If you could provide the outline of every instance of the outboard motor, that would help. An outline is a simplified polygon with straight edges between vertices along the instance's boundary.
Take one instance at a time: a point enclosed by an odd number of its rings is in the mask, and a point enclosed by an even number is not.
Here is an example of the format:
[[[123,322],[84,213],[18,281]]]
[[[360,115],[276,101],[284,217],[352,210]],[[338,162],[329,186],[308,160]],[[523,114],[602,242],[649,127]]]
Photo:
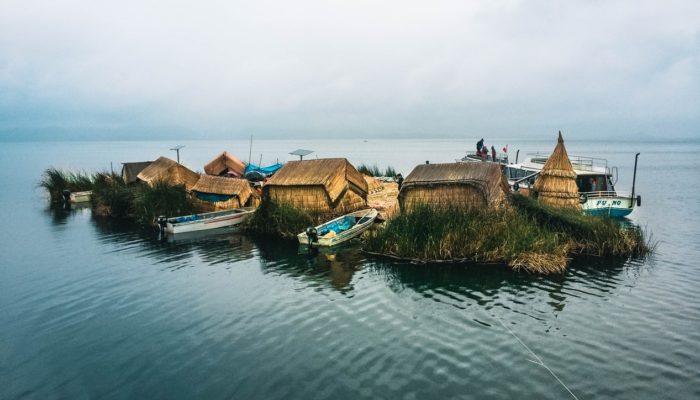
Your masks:
[[[167,224],[167,217],[161,215],[157,217],[157,223],[159,227],[161,232],[165,232],[165,231]]]
[[[306,235],[309,240],[309,245],[310,245],[315,242],[317,243],[318,241],[318,233],[316,228],[314,227],[308,227],[305,231]]]
[[[65,188],[62,192],[63,204],[65,209],[68,210],[70,209],[71,205],[71,203],[70,198],[71,194],[70,190],[66,189]]]

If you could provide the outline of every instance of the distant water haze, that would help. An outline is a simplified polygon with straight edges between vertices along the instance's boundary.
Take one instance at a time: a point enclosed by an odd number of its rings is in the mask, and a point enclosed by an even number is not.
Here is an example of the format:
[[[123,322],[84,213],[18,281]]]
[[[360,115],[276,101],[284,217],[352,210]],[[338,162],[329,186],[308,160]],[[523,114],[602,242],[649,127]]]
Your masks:
[[[109,3],[80,0],[57,2],[11,0],[0,3],[0,141],[50,140],[243,139],[252,134],[263,139],[394,138],[454,138],[486,135],[525,138],[547,138],[561,128],[568,139],[687,138],[700,136],[700,58],[698,49],[700,2],[692,0],[595,2],[495,1],[381,1],[328,2],[317,0],[244,2],[215,0],[204,3],[147,3],[129,0]]]

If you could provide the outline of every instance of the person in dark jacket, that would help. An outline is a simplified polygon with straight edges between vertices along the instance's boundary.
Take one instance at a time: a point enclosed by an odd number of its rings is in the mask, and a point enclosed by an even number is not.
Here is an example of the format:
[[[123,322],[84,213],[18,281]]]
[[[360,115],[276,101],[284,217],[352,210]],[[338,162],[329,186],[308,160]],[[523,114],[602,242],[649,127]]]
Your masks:
[[[491,149],[492,157],[492,161],[496,162],[496,151],[494,146],[492,144]]]
[[[398,189],[400,192],[402,185],[402,184],[404,180],[403,175],[399,173],[400,174],[396,175],[395,180],[397,181],[398,185]]]
[[[476,143],[477,154],[481,155],[483,146],[484,144],[484,140],[483,138]]]

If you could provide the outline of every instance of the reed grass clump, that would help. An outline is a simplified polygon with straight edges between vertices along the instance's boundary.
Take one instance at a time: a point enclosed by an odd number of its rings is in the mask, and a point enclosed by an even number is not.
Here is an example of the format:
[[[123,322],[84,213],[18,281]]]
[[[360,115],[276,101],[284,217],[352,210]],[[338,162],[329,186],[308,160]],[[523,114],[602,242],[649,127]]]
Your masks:
[[[267,236],[273,236],[289,238],[293,238],[308,227],[315,225],[315,218],[311,215],[299,209],[284,203],[278,203],[273,201],[265,200],[248,221],[247,228],[251,233]]]
[[[141,185],[135,188],[133,200],[133,210],[134,216],[138,222],[148,225],[155,225],[158,216],[176,216],[192,214],[194,211],[194,207],[192,199],[188,194],[184,185],[173,185],[164,181],[155,181],[152,186],[146,185]]]
[[[513,194],[511,201],[520,213],[531,218],[533,222],[557,233],[567,235],[571,241],[571,249],[573,253],[600,256],[613,256],[644,257],[653,250],[654,246],[646,237],[645,232],[639,228],[611,218],[589,216],[573,209],[552,207],[520,194]]]
[[[365,242],[365,250],[374,253],[379,253],[401,258],[424,262],[451,261],[465,261],[503,263],[536,271],[552,270],[552,265],[566,265],[566,256],[568,249],[568,244],[564,237],[549,234],[547,230],[520,217],[511,209],[455,208],[436,208],[425,204],[421,204],[389,221],[384,229],[378,230],[369,234]]]
[[[424,204],[419,205],[388,221],[384,228],[371,233],[367,236],[364,247],[366,251],[419,262],[466,261],[507,264],[514,269],[521,269],[536,273],[560,273],[566,270],[572,254],[582,254],[604,256],[640,257],[651,251],[642,231],[626,227],[613,220],[587,216],[572,210],[562,210],[544,206],[530,199],[517,199],[513,201],[515,207],[491,208],[439,208]]]
[[[83,172],[76,172],[60,170],[51,166],[45,170],[40,181],[39,186],[47,190],[49,194],[51,203],[59,203],[62,199],[62,191],[67,190],[74,192],[92,190],[96,176]]]
[[[99,216],[109,216],[121,218],[127,217],[133,214],[134,193],[135,189],[125,184],[121,176],[112,172],[99,172],[96,175],[91,201],[94,213]]]
[[[362,174],[374,177],[393,177],[397,175],[395,168],[391,166],[387,166],[387,168],[383,171],[379,168],[377,164],[369,166],[363,163],[357,167],[358,172],[362,173]]]

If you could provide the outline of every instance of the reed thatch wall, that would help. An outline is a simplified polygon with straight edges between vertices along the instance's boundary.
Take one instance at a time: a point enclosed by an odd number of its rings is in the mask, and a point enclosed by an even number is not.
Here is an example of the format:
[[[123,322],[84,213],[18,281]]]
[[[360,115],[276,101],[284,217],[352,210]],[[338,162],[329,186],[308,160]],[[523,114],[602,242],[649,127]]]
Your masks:
[[[427,204],[439,207],[500,207],[507,204],[507,194],[510,190],[507,181],[498,164],[470,162],[465,163],[425,164],[415,167],[403,183],[399,196],[399,203],[401,210],[407,210],[419,204]]]
[[[204,208],[207,205],[199,203],[209,203],[213,210],[222,210],[242,207],[248,205],[249,201],[253,196],[253,192],[248,181],[244,179],[202,175],[192,190],[196,194],[230,196],[236,196],[230,199],[219,201],[208,201],[197,197],[197,204]]]
[[[245,163],[233,155],[225,151],[203,166],[206,174],[217,176],[224,174],[230,171],[233,176],[238,177],[244,176],[245,172]]]
[[[132,162],[122,163],[122,170],[121,174],[123,181],[127,184],[133,183],[137,181],[138,174],[152,163],[152,161],[147,161],[143,162]]]
[[[179,164],[175,161],[165,157],[160,157],[145,168],[137,175],[137,179],[149,185],[152,185],[159,181],[163,181],[173,185],[184,185],[189,192],[199,179],[200,175]]]
[[[443,184],[432,187],[422,186],[411,187],[403,196],[400,201],[401,209],[406,210],[413,208],[421,204],[427,204],[436,207],[457,207],[461,208],[474,207],[486,207],[487,203],[484,194],[479,188],[469,185],[452,185]]]
[[[578,188],[576,182],[576,174],[573,168],[564,145],[562,134],[559,131],[557,144],[534,183],[533,190],[537,195],[538,200],[542,203],[557,207],[564,207],[568,208],[581,209]]]
[[[293,161],[289,162],[270,178],[264,188],[267,197],[271,200],[281,203],[285,203],[304,210],[323,213],[332,212],[350,212],[367,206],[368,186],[363,177],[346,159],[325,159]]]
[[[315,186],[265,186],[265,190],[267,198],[278,203],[282,203],[307,211],[315,213],[346,213],[367,207],[366,200],[354,192],[349,190],[339,197],[335,203],[330,202],[328,195],[322,186],[317,185]]]

